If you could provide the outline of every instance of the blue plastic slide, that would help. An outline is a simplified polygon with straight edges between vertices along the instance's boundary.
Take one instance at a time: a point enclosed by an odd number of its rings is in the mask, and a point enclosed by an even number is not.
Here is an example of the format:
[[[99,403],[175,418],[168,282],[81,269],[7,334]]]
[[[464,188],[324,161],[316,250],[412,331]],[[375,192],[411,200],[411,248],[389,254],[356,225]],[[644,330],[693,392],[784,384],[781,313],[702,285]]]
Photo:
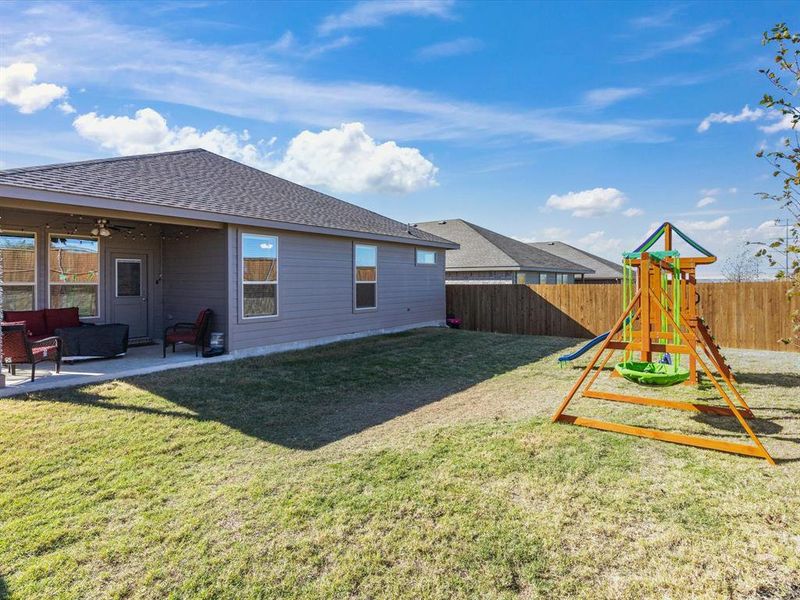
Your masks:
[[[601,334],[588,342],[583,346],[576,351],[570,354],[559,357],[557,361],[562,362],[570,361],[574,359],[579,357],[596,345],[606,339],[610,332],[606,332]]]

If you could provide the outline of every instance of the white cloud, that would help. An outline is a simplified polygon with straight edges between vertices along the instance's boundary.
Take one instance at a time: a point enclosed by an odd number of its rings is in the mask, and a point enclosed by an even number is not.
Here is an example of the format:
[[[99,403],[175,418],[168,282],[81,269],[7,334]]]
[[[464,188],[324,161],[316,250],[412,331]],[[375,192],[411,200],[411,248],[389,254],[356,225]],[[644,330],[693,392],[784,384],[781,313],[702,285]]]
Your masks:
[[[633,62],[651,59],[666,53],[688,49],[700,44],[723,26],[723,23],[706,23],[695,28],[678,37],[662,41],[657,41],[643,48],[642,50],[623,59],[622,62]]]
[[[739,190],[735,187],[731,187],[728,189],[728,193],[731,194],[736,194],[738,191]]]
[[[483,47],[483,43],[475,38],[464,37],[453,40],[434,44],[420,48],[417,52],[417,58],[424,60],[429,60],[457,56],[475,52]]]
[[[291,141],[282,160],[271,171],[275,174],[305,185],[319,185],[341,192],[409,192],[422,188],[436,185],[435,176],[438,169],[415,148],[401,147],[392,141],[377,144],[366,132],[363,123],[348,123],[338,128],[319,132],[303,131]]]
[[[64,114],[72,114],[76,112],[76,110],[69,102],[65,101],[59,104],[58,107]]]
[[[546,202],[546,207],[558,210],[569,211],[576,217],[592,217],[611,213],[619,209],[626,200],[625,195],[619,190],[615,188],[594,188],[594,189],[577,192],[572,192],[562,195],[551,195]]]
[[[264,169],[270,165],[269,154],[261,151],[257,144],[250,143],[247,131],[237,133],[221,128],[216,128],[203,132],[191,127],[169,127],[165,118],[151,107],[137,110],[133,118],[126,116],[100,116],[94,112],[78,116],[72,123],[80,136],[98,143],[103,147],[122,155],[130,155],[195,148],[202,148],[255,167]]]
[[[743,122],[750,122],[762,120],[772,121],[772,123],[759,126],[758,129],[765,133],[769,134],[792,129],[794,125],[792,115],[788,114],[784,115],[776,111],[766,111],[760,108],[750,109],[749,105],[745,105],[741,111],[737,114],[726,113],[724,112],[712,113],[705,118],[697,127],[697,131],[701,133],[708,131],[712,123],[718,123],[733,124]]]
[[[697,202],[696,207],[701,208],[707,206],[716,202],[716,198],[709,196],[707,196],[702,198]]]
[[[722,216],[713,220],[679,221],[677,224],[680,229],[688,231],[714,231],[719,230],[726,226],[731,219],[727,216]]]
[[[778,121],[770,125],[759,126],[760,130],[767,134],[774,133],[781,131],[793,129],[794,125],[792,115],[788,114],[781,115],[777,115],[780,117]]]
[[[7,103],[17,107],[20,113],[29,114],[45,108],[58,99],[66,96],[68,88],[49,83],[35,83],[38,67],[32,63],[14,63],[7,67],[0,67],[0,103]]]
[[[447,140],[492,141],[504,139],[519,143],[554,142],[588,144],[598,141],[619,140],[653,143],[670,139],[661,131],[671,123],[658,119],[621,118],[594,119],[578,116],[571,107],[541,109],[527,104],[514,106],[467,101],[460,98],[414,88],[367,81],[335,79],[327,69],[311,79],[298,70],[295,57],[276,51],[258,52],[250,45],[219,45],[169,37],[162,31],[129,26],[113,19],[114,12],[98,4],[52,4],[34,14],[12,3],[0,3],[0,17],[4,38],[12,41],[24,38],[30,30],[50,34],[53,41],[36,53],[44,62],[58,66],[59,82],[79,90],[89,87],[113,89],[117,95],[183,105],[232,116],[317,130],[353,121],[363,122],[375,138],[398,140]],[[11,52],[8,61],[29,61],[29,54]]]
[[[720,194],[722,189],[718,188],[707,188],[705,189],[701,189],[700,192],[703,196],[716,196]]]
[[[738,114],[734,114],[722,112],[712,113],[705,118],[697,127],[697,131],[701,133],[708,131],[712,123],[723,123],[730,124],[747,121],[755,121],[761,119],[764,115],[764,111],[759,108],[752,110],[746,104]]]
[[[644,211],[641,209],[633,207],[624,210],[622,214],[627,217],[635,217],[640,216],[644,214]]]
[[[454,0],[372,0],[358,2],[351,8],[339,14],[327,16],[318,27],[318,32],[324,36],[338,30],[381,26],[390,18],[400,16],[408,16],[450,18]]]
[[[670,25],[673,21],[674,17],[683,7],[679,5],[674,5],[655,13],[634,18],[630,20],[631,25],[638,29],[643,29],[658,28]]]
[[[281,37],[267,48],[272,52],[294,57],[307,59],[316,57],[331,51],[346,47],[354,43],[355,39],[347,35],[338,37],[326,42],[315,42],[307,44],[301,44],[291,31],[286,31]]]
[[[626,99],[641,95],[646,91],[642,88],[638,87],[609,87],[590,90],[584,96],[585,103],[597,108],[602,108]]]
[[[40,48],[45,46],[51,41],[51,37],[46,34],[29,34],[24,38],[15,44],[14,43],[14,48],[18,50],[23,50],[31,48]]]
[[[283,157],[278,159],[270,149],[276,140],[252,142],[246,130],[240,133],[217,127],[204,132],[192,127],[170,127],[163,116],[150,107],[136,111],[135,116],[101,116],[93,112],[78,116],[73,123],[79,135],[121,155],[128,155],[196,148],[202,148],[305,185],[323,186],[335,192],[393,192],[402,193],[436,185],[435,176],[438,169],[415,148],[401,147],[392,141],[378,144],[368,135],[361,123],[344,124],[339,128],[315,133],[305,130],[291,140]]]
[[[588,234],[577,240],[577,246],[590,252],[604,255],[616,254],[622,252],[623,243],[621,239],[617,238],[607,238],[604,230],[599,230]]]

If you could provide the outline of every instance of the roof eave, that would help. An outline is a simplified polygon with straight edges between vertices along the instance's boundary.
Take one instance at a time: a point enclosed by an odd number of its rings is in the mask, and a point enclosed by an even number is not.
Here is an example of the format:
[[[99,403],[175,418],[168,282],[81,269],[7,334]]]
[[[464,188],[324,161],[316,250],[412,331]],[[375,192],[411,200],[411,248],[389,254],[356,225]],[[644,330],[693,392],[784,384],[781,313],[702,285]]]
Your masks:
[[[231,224],[345,237],[400,243],[412,245],[448,249],[460,249],[458,244],[445,240],[439,241],[429,240],[413,237],[398,237],[392,235],[308,225],[233,215],[193,209],[185,209],[161,205],[144,201],[138,202],[63,192],[56,192],[18,185],[0,184],[0,197],[37,202],[46,202],[71,206],[121,211],[138,214],[181,218],[218,223],[222,221]]]

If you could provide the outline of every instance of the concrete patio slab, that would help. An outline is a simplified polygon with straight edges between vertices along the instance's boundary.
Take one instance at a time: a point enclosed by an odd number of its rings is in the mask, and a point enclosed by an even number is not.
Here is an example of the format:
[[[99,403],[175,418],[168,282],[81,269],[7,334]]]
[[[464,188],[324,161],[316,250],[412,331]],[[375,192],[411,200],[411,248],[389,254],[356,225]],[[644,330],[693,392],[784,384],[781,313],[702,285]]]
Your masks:
[[[0,398],[20,394],[82,384],[93,383],[173,369],[232,360],[237,357],[226,355],[209,358],[195,357],[193,347],[179,347],[174,354],[169,349],[166,358],[162,358],[161,344],[148,346],[130,348],[124,357],[109,359],[91,360],[72,363],[62,363],[61,373],[56,373],[54,364],[49,362],[37,364],[35,381],[30,381],[30,365],[18,365],[14,377],[5,368],[6,388],[0,388]]]

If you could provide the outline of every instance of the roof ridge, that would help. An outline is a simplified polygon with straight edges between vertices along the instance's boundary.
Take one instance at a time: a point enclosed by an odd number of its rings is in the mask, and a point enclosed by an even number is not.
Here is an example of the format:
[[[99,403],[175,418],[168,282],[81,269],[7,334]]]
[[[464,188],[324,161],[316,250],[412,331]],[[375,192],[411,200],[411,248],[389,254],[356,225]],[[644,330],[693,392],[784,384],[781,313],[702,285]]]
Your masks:
[[[61,163],[56,163],[0,170],[0,175],[14,174],[25,172],[35,172],[59,168],[103,163],[124,161],[151,157],[171,155],[196,152],[205,152],[221,156],[202,148],[191,148],[179,150],[147,153],[132,155],[119,156]]]

